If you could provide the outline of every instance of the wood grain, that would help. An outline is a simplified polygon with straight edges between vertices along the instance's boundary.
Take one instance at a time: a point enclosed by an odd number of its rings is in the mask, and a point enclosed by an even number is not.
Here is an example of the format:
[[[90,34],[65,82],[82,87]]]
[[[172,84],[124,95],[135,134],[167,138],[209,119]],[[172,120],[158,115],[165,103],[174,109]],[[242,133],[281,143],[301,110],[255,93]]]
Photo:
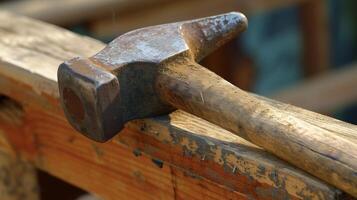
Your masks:
[[[313,118],[319,118],[321,115],[306,111],[313,117],[307,120],[297,114],[291,114],[292,110],[287,111],[279,105],[275,107],[274,102],[265,102],[263,98],[258,98],[234,86],[217,75],[198,64],[184,58],[178,59],[170,64],[164,66],[157,78],[156,88],[163,100],[178,108],[208,120],[267,150],[277,156],[321,179],[357,197],[357,126],[342,122],[334,123],[334,129],[330,130],[318,125]],[[349,134],[346,139],[344,129],[349,128]],[[304,115],[305,110],[299,109],[300,115]]]
[[[0,200],[20,200],[24,199],[33,200],[40,200],[39,192],[39,188],[35,166],[31,163],[17,154],[11,143],[7,139],[4,133],[0,127]],[[13,102],[7,98],[0,96],[0,120],[3,124],[4,122],[16,126],[21,126],[21,123],[23,115],[23,111],[20,106]]]
[[[62,61],[77,55],[89,56],[103,48],[103,44],[89,38],[81,37],[59,28],[38,21],[16,16],[8,13],[0,12],[0,20],[5,23],[0,23],[0,92],[21,104],[24,113],[18,120],[0,120],[2,135],[21,157],[25,158],[51,174],[107,199],[129,198],[146,199],[291,199],[338,199],[346,194],[292,166],[235,135],[203,120],[180,111],[161,117],[134,121],[127,124],[126,129],[111,141],[102,145],[91,141],[74,131],[66,121],[59,105],[55,72]],[[286,110],[296,113],[294,106]],[[1,148],[9,148],[1,142]],[[15,113],[7,116],[17,116]]]
[[[151,157],[145,155],[137,156],[131,150],[126,148],[122,145],[113,142],[105,144],[100,144],[90,141],[77,133],[68,125],[63,117],[37,110],[30,107],[25,111],[24,122],[23,126],[12,126],[8,124],[0,123],[1,130],[4,131],[4,135],[11,143],[21,156],[33,162],[36,166],[45,171],[70,183],[96,194],[105,199],[116,199],[120,198],[129,199],[174,199],[175,196],[192,199],[220,199],[220,195],[230,196],[234,199],[246,199],[245,195],[227,189],[205,179],[188,175],[190,173],[180,169],[166,164],[161,168],[156,165],[152,162]]]

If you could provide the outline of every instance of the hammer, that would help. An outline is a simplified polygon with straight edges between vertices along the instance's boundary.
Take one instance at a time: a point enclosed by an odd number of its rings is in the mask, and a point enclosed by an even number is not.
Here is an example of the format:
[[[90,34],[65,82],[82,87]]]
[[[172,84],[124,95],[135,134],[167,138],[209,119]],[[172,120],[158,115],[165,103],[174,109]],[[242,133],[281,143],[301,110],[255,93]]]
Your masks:
[[[169,113],[175,109],[181,109],[214,123],[246,139],[285,160],[353,195],[357,196],[357,152],[355,143],[345,140],[337,141],[331,136],[331,132],[290,114],[282,109],[277,108],[234,86],[214,73],[196,63],[214,50],[247,28],[247,19],[242,13],[233,12],[225,14],[194,20],[148,27],[132,31],[118,37],[97,54],[89,58],[75,58],[61,64],[58,70],[58,80],[61,102],[66,116],[72,126],[86,136],[96,141],[103,142],[108,140],[118,133],[127,121],[134,119],[150,117]],[[346,145],[352,145],[349,152],[345,151]]]

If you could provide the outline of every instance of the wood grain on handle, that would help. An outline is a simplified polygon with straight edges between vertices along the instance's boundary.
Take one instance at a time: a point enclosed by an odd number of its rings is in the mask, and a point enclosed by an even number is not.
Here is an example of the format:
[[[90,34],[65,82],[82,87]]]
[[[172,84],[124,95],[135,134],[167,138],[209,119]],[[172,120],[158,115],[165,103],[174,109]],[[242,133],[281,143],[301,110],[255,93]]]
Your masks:
[[[182,63],[169,65],[160,72],[157,78],[156,86],[163,100],[178,108],[196,115],[233,132],[298,167],[357,197],[357,130],[356,126],[336,120],[329,119],[319,114],[295,108],[291,109],[289,105],[272,101],[268,101],[239,89],[212,72],[197,64],[189,61],[182,61]]]

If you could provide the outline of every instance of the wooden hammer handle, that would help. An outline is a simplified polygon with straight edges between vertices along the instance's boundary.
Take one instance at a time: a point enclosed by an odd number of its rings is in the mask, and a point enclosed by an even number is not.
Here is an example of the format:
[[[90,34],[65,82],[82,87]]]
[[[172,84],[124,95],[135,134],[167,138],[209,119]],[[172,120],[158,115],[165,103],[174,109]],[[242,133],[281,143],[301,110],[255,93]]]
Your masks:
[[[222,127],[246,139],[294,165],[357,197],[357,131],[356,126],[328,118],[316,113],[306,111],[306,118],[304,109],[291,109],[289,105],[278,102],[268,101],[246,92],[236,87],[209,70],[195,63],[187,61],[177,64],[167,65],[161,69],[156,81],[156,88],[163,100],[178,108],[198,116]]]

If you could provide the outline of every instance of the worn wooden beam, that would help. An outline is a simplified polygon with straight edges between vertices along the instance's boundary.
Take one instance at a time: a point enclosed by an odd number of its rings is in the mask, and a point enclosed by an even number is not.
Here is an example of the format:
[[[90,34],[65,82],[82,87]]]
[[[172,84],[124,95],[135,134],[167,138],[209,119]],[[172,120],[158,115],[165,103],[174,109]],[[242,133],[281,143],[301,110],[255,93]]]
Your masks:
[[[139,8],[143,8],[149,5],[157,3],[161,3],[166,0],[96,0],[63,0],[59,1],[51,0],[46,1],[36,0],[26,0],[22,1],[11,1],[5,2],[0,4],[0,10],[7,11],[34,18],[54,24],[63,25],[69,25],[81,22],[87,21],[96,17],[107,14],[109,12],[115,14],[115,12],[126,12],[131,10],[135,10]]]
[[[297,106],[317,112],[322,113],[330,113],[337,110],[353,104],[357,102],[357,92],[356,88],[357,82],[357,64],[352,64],[352,65],[343,67],[342,69],[337,70],[333,70],[302,82],[302,83],[296,85],[285,89],[271,96],[274,99]]]
[[[166,116],[129,122],[122,132],[109,143],[99,144],[85,138],[72,129],[65,119],[59,104],[56,77],[57,64],[76,55],[89,56],[103,48],[104,44],[86,37],[81,37],[57,27],[26,18],[0,12],[0,39],[0,93],[19,103],[24,113],[19,125],[0,120],[0,129],[6,139],[16,150],[18,154],[33,162],[38,167],[58,177],[107,199],[127,198],[150,199],[162,198],[167,199],[253,199],[338,199],[346,194],[296,168],[229,132],[191,115],[178,111]],[[298,108],[265,100],[267,102],[284,109],[293,115],[301,115],[307,119],[318,115],[300,112]],[[319,120],[314,121],[329,130],[341,122],[318,114]],[[340,132],[347,138],[352,137],[350,131],[356,127],[346,127]]]

